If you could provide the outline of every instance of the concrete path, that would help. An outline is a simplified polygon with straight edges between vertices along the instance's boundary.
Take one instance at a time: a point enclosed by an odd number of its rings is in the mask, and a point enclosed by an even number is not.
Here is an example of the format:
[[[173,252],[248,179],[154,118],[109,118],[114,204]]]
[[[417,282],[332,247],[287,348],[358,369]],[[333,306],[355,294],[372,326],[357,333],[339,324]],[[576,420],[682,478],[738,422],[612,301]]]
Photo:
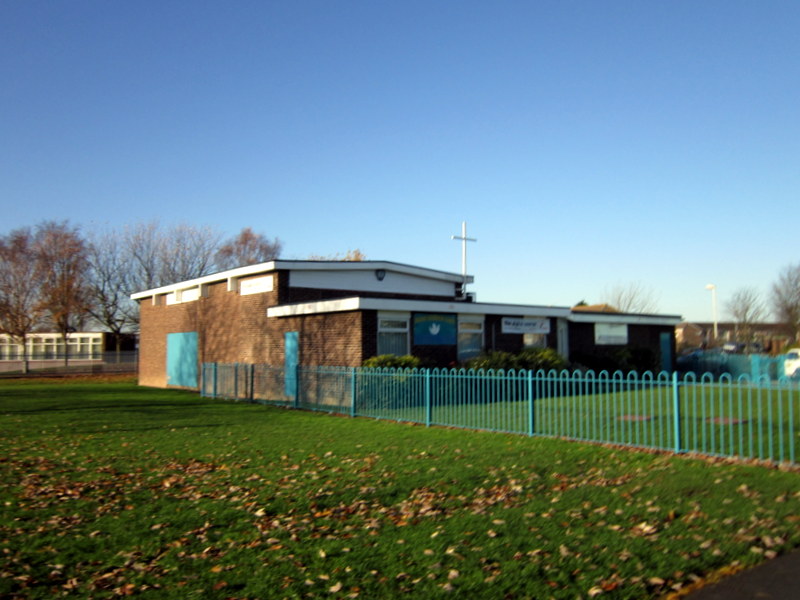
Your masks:
[[[746,570],[718,582],[702,588],[685,596],[689,600],[800,600],[800,548],[790,553],[777,557],[751,569]]]

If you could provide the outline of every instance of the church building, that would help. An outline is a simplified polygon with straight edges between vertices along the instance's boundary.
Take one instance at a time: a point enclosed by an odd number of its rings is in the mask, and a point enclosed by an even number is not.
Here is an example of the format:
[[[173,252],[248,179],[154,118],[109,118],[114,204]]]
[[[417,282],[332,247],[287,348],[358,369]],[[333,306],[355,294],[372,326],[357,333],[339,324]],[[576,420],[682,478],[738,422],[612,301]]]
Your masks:
[[[387,261],[307,261],[277,260],[239,268],[134,294],[132,298],[140,303],[140,384],[158,387],[174,386],[197,388],[199,365],[205,362],[313,366],[360,366],[366,358],[384,354],[413,354],[431,366],[454,367],[481,353],[493,350],[517,352],[527,347],[551,347],[567,358],[599,356],[614,349],[628,348],[643,349],[657,356],[662,369],[671,370],[675,355],[674,328],[681,318],[673,315],[647,315],[577,310],[568,307],[477,302],[463,287],[474,280],[469,276]]]

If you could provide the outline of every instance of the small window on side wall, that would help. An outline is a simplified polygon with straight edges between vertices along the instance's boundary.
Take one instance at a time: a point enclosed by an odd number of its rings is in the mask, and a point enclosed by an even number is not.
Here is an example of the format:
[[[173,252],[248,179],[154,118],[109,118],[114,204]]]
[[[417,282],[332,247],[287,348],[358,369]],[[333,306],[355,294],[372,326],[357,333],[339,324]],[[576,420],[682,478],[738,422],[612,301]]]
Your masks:
[[[461,316],[458,322],[458,330],[457,353],[458,361],[462,362],[480,355],[483,349],[484,316],[471,316],[467,317]]]
[[[377,345],[377,354],[382,355],[387,354],[401,356],[406,355],[410,353],[409,342],[409,331],[410,313],[378,313],[378,320]]]

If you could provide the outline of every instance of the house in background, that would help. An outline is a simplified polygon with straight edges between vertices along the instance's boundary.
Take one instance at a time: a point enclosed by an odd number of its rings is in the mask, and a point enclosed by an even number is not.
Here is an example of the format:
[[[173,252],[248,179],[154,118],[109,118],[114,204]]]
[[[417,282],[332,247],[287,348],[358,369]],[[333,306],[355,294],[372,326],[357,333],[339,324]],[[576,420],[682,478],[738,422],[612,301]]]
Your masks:
[[[779,323],[757,323],[750,325],[748,333],[743,332],[741,325],[734,322],[717,322],[717,340],[714,339],[714,322],[680,322],[675,327],[676,344],[679,351],[720,346],[728,342],[757,343],[766,353],[779,354],[785,349],[790,340],[790,336],[786,332],[786,327]]]
[[[462,289],[473,277],[387,261],[296,261],[279,260],[243,267],[131,295],[140,305],[140,350],[139,377],[141,385],[197,387],[199,364],[206,362],[263,364],[278,366],[360,366],[366,358],[383,354],[414,354],[432,366],[451,367],[488,350],[517,352],[526,347],[551,347],[566,357],[602,356],[612,352],[641,345],[665,368],[672,369],[675,351],[674,328],[681,318],[674,316],[574,311],[568,307],[477,302]]]

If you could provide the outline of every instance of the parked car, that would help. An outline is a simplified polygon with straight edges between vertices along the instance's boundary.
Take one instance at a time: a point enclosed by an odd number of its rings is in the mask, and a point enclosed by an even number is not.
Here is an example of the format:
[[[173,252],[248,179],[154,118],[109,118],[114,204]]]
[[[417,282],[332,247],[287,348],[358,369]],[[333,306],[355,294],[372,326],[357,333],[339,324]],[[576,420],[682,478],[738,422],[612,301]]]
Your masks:
[[[791,377],[800,376],[800,349],[794,348],[796,349],[790,349],[784,356],[784,372],[787,377]]]
[[[727,342],[722,347],[722,351],[726,353],[739,354],[759,354],[763,352],[763,348],[761,344],[757,342],[746,343],[736,342]]]

